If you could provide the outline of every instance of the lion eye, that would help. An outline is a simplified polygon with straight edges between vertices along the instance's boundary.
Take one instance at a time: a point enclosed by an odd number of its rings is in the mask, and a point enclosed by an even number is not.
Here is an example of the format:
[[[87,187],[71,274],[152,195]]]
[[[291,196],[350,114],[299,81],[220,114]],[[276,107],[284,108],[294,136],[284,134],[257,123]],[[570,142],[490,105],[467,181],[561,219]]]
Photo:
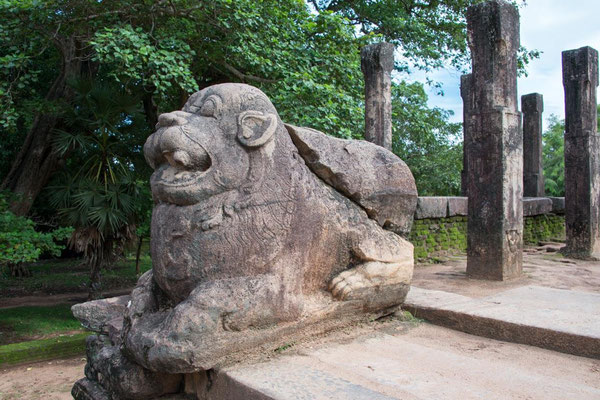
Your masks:
[[[219,98],[212,96],[205,100],[199,111],[199,114],[206,117],[212,117],[216,118],[218,115],[220,103]]]

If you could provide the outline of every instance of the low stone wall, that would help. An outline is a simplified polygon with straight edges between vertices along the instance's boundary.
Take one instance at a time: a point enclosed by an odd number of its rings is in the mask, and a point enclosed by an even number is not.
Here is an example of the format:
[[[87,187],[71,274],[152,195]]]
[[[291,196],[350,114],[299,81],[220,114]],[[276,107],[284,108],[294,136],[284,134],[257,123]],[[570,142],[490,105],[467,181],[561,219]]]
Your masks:
[[[439,257],[454,253],[466,253],[467,241],[467,197],[419,197],[413,225],[409,238],[414,247],[415,262],[435,262]],[[524,212],[524,244],[532,244],[553,239],[565,239],[564,198],[525,198],[523,206]]]

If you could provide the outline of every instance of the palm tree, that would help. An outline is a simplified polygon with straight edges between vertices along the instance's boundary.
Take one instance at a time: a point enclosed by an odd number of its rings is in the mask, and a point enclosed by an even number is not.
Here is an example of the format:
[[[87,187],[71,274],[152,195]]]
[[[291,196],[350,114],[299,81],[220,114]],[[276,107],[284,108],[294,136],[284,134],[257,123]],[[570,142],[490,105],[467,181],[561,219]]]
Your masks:
[[[115,247],[120,246],[135,237],[136,205],[139,194],[140,181],[135,179],[134,165],[120,154],[123,133],[138,116],[140,100],[124,92],[121,87],[81,80],[72,83],[76,93],[76,105],[68,117],[68,130],[56,130],[53,149],[61,155],[71,153],[69,159],[78,160],[55,179],[49,189],[51,202],[65,222],[75,228],[69,240],[69,245],[77,251],[84,253],[90,272],[89,299],[98,298],[100,294],[100,274],[103,267],[111,258]]]

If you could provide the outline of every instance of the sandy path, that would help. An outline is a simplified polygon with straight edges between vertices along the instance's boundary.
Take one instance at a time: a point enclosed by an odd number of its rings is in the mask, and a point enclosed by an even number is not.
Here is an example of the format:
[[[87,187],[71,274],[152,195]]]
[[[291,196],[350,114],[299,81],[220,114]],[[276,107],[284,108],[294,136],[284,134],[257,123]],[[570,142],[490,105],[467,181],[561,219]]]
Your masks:
[[[84,376],[83,372],[85,363],[85,359],[80,356],[74,358],[41,362],[0,369],[0,400],[73,400],[70,392],[74,382]]]

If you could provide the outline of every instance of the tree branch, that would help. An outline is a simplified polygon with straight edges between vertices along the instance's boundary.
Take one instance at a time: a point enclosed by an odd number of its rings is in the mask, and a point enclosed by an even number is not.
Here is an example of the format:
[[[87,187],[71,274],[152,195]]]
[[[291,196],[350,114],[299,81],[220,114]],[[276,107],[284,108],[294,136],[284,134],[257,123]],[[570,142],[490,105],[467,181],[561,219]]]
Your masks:
[[[224,67],[230,72],[243,82],[249,81],[253,81],[263,83],[275,83],[278,81],[276,80],[259,77],[252,75],[242,73],[242,72],[227,63],[227,62],[223,61],[220,64]]]
[[[84,17],[76,18],[70,20],[70,22],[81,21],[89,21],[89,20],[109,15],[114,14],[124,14],[133,11],[130,9],[122,9],[118,10],[114,10],[108,11],[101,13],[95,14],[91,14]]]

